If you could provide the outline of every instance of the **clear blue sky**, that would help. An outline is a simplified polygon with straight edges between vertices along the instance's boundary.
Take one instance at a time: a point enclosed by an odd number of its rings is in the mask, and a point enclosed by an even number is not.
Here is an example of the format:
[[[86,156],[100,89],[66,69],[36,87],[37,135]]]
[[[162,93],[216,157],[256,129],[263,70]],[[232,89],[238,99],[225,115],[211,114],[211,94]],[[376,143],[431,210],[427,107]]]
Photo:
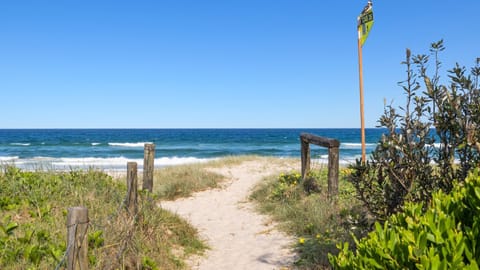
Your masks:
[[[322,1],[318,0],[213,0],[103,1],[16,1],[0,1],[0,128],[174,128],[311,127],[315,128],[360,127],[359,106],[356,18],[367,2],[363,0]],[[366,125],[373,128],[383,110],[383,99],[395,100],[395,104],[403,104],[402,90],[396,83],[405,79],[405,72],[400,63],[405,57],[405,48],[411,48],[414,53],[428,53],[430,43],[443,38],[447,48],[442,55],[444,72],[457,61],[466,66],[472,66],[476,57],[480,57],[480,36],[478,32],[479,0],[448,1],[422,0],[376,0],[374,4],[375,24],[363,48]]]

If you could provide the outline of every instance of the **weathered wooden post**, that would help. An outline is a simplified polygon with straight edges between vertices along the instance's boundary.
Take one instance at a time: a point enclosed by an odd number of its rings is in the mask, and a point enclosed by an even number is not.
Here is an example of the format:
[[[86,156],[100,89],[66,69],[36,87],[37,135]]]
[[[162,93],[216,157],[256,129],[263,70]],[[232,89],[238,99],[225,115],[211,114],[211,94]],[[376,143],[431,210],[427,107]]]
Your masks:
[[[301,137],[301,169],[302,179],[305,179],[310,169],[310,147],[308,142]]]
[[[88,241],[87,232],[89,219],[88,218],[88,209],[85,207],[79,206],[68,208],[67,221],[67,270],[76,270],[78,269],[83,270],[88,269]]]
[[[339,169],[339,146],[333,146],[328,148],[329,153],[328,162],[328,194],[330,198],[331,198],[335,197],[338,193],[338,189]]]
[[[155,148],[155,144],[145,144],[144,149],[144,155],[143,176],[143,189],[152,192],[153,188],[153,178],[154,168]]]
[[[339,160],[339,149],[340,143],[338,140],[324,137],[317,136],[312,134],[302,133],[300,136],[301,142],[301,146],[302,178],[305,179],[310,169],[310,148],[309,144],[312,143],[323,147],[327,147],[329,155],[328,160],[328,195],[331,199],[335,197],[338,193]]]
[[[126,208],[129,214],[133,216],[136,216],[138,211],[137,200],[137,184],[138,180],[137,173],[137,163],[135,162],[128,162],[127,165],[127,195],[125,203],[126,204]]]

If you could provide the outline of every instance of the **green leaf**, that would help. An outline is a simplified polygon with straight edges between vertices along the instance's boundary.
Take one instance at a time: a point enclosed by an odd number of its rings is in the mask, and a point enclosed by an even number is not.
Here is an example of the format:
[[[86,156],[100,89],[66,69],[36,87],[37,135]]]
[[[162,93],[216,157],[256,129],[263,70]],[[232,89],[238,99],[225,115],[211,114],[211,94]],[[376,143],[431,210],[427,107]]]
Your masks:
[[[431,233],[427,233],[426,235],[426,239],[431,242],[436,243],[435,235]]]
[[[55,260],[55,261],[59,262],[61,259],[64,253],[62,249],[59,249],[52,245],[49,245],[49,247],[50,253]]]
[[[403,230],[403,238],[409,242],[407,243],[416,243],[414,235],[412,231],[405,230],[404,232]]]
[[[475,194],[478,200],[479,198],[480,200],[480,187],[475,187],[474,190]]]
[[[11,235],[15,229],[19,227],[18,223],[14,222],[9,222],[5,227],[5,232],[9,235]]]

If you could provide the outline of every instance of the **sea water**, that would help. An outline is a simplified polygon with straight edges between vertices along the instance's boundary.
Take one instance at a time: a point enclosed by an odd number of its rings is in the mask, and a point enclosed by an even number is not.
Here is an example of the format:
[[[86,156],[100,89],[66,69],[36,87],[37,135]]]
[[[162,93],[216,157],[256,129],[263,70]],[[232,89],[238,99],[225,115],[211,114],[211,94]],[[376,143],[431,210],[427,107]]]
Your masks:
[[[137,162],[140,167],[143,162],[143,151],[145,143],[152,143],[156,144],[155,167],[200,162],[232,155],[252,155],[300,158],[300,133],[307,133],[340,140],[340,162],[346,164],[353,162],[361,157],[361,142],[360,129],[0,129],[0,163],[16,165],[21,168],[32,169],[60,169],[83,168],[118,169],[125,168],[127,162],[132,161]],[[385,129],[366,129],[366,143],[367,153],[372,152]],[[321,160],[328,158],[328,150],[321,147],[312,146],[312,158]]]

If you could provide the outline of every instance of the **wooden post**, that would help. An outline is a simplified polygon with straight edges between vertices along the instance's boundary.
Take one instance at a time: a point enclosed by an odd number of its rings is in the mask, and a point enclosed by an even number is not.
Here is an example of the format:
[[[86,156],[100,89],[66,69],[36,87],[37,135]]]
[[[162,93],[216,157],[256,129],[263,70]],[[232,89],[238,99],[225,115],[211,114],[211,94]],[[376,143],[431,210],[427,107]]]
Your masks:
[[[88,241],[87,232],[89,219],[88,218],[88,209],[84,207],[79,206],[68,208],[67,223],[67,270],[76,270],[78,269],[83,270],[88,269]]]
[[[339,148],[338,146],[336,147],[329,147],[328,168],[328,195],[330,199],[334,198],[338,193],[338,188],[339,166]]]
[[[138,177],[137,176],[137,163],[135,162],[128,162],[127,165],[127,191],[126,204],[126,208],[129,214],[135,217],[138,211],[137,200],[137,181]]]
[[[310,169],[310,150],[309,143],[301,138],[301,169],[302,179],[305,179]]]
[[[335,197],[338,193],[339,160],[339,150],[340,142],[337,140],[318,136],[311,134],[303,133],[300,135],[301,145],[301,161],[302,179],[305,179],[310,169],[310,143],[328,148],[328,194],[329,198]]]
[[[364,109],[364,100],[363,79],[363,74],[362,53],[362,47],[360,37],[358,39],[358,50],[359,72],[359,79],[360,101],[360,110],[361,130],[361,134],[362,156],[362,162],[365,163],[366,161],[366,155],[365,134],[365,130]]]
[[[152,192],[153,188],[153,178],[154,168],[155,148],[155,144],[145,144],[144,149],[144,155],[143,176],[143,189]]]

